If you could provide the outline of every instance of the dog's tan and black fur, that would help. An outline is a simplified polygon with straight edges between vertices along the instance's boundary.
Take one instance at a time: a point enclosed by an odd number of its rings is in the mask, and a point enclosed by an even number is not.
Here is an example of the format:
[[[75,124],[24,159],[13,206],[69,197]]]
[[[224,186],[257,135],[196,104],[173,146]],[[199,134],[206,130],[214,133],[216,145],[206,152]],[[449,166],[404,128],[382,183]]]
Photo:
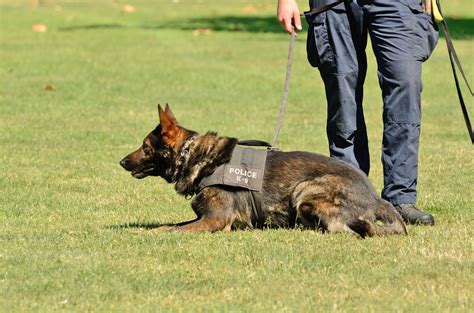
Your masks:
[[[341,161],[309,152],[291,152],[269,151],[265,171],[263,186],[260,192],[265,227],[294,227],[299,224],[304,227],[324,231],[348,231],[357,233],[362,237],[368,236],[394,234],[406,234],[406,228],[401,218],[392,205],[378,196],[363,172]],[[167,104],[164,111],[159,105],[160,124],[145,138],[141,147],[124,158],[119,164],[136,178],[143,178],[147,176],[160,176],[170,183],[174,183],[177,193],[188,196],[196,194],[192,201],[192,207],[198,217],[194,220],[174,225],[170,229],[188,231],[214,231],[256,227],[256,217],[251,205],[251,194],[247,190],[226,186],[212,186],[199,190],[198,185],[201,179],[209,175],[220,165],[229,161],[233,150],[238,141],[236,138],[222,137],[212,132],[201,135],[180,126]]]

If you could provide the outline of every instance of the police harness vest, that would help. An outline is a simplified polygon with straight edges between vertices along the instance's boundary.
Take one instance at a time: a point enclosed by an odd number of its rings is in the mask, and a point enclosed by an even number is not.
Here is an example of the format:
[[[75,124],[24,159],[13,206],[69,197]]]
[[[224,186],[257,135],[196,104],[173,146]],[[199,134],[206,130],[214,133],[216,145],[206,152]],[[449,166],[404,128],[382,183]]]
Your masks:
[[[267,149],[257,149],[242,147],[237,145],[234,149],[232,153],[231,159],[228,163],[218,166],[212,174],[202,179],[199,185],[199,191],[206,187],[216,185],[223,185],[237,187],[253,191],[259,191],[262,189],[267,153]]]

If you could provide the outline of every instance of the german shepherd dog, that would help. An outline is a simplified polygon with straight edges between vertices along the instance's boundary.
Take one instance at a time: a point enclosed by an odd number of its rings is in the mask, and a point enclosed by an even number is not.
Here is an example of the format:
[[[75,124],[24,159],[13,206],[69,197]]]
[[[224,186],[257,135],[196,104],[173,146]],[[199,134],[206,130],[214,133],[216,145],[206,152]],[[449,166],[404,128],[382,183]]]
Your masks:
[[[344,231],[356,233],[363,238],[367,236],[397,234],[407,234],[406,227],[398,213],[391,204],[378,196],[364,173],[356,168],[341,161],[314,153],[304,152],[284,152],[270,149],[267,155],[262,189],[258,193],[261,199],[261,209],[265,222],[263,227],[274,228],[284,227],[289,228],[297,226],[327,232],[337,232]],[[181,127],[167,104],[164,110],[158,105],[160,124],[146,136],[141,147],[121,160],[119,164],[135,178],[140,179],[150,176],[158,176],[175,185],[175,189],[180,195],[193,196],[191,205],[198,218],[186,222],[164,226],[164,229],[187,231],[229,231],[233,229],[258,228],[252,208],[250,191],[240,188],[221,185],[209,186],[199,191],[198,185],[203,178],[213,173],[217,167],[229,161],[233,150],[239,141],[235,138],[218,136],[217,133],[211,132],[201,135],[194,131]]]

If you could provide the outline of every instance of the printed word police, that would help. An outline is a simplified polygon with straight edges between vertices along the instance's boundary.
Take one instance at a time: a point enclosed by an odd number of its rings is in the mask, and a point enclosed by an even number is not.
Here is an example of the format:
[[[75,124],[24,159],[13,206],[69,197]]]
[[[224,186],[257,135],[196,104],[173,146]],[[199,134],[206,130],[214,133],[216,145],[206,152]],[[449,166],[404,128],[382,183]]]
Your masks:
[[[237,175],[241,175],[250,178],[257,178],[257,172],[249,170],[247,170],[239,168],[230,167],[229,169],[229,173],[231,174],[233,173]]]

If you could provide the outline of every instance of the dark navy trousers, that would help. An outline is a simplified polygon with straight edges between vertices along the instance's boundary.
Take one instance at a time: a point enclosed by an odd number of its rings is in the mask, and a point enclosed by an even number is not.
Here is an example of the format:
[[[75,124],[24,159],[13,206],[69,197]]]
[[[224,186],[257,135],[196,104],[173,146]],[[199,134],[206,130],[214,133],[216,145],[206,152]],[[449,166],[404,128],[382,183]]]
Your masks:
[[[377,61],[379,84],[382,91],[384,128],[382,150],[382,159],[384,175],[384,187],[381,196],[395,205],[416,202],[416,189],[418,170],[418,151],[420,132],[421,110],[421,65],[430,55],[438,41],[438,30],[431,17],[423,11],[420,0],[354,0],[347,3],[343,3],[328,11],[307,19],[309,26],[307,42],[307,53],[310,64],[318,68],[324,82],[328,106],[327,131],[330,155],[354,165],[368,174],[370,169],[368,142],[362,104],[363,96],[363,86],[367,68],[366,51],[367,39],[370,35],[373,51]],[[310,0],[311,8],[321,7],[336,0]]]

